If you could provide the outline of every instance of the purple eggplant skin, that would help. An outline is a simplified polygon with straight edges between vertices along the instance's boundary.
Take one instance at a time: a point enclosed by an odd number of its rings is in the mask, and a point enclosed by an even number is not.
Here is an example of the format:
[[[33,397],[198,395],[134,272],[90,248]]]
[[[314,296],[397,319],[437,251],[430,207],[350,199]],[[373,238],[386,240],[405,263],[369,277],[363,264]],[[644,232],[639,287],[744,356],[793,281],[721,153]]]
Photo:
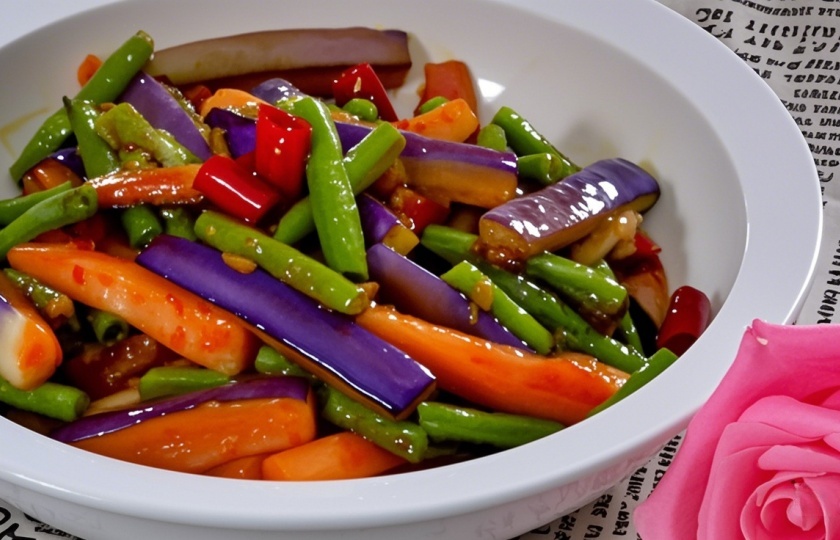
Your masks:
[[[219,251],[192,241],[168,235],[159,235],[136,259],[139,264],[240,317],[253,326],[272,344],[312,372],[357,400],[392,418],[401,419],[410,414],[419,402],[426,398],[435,388],[435,380],[429,371],[400,350],[357,325],[351,317],[322,308],[314,301],[259,269],[244,275],[225,264]]]
[[[50,157],[61,163],[67,167],[80,178],[85,179],[86,177],[86,173],[80,156],[75,146],[71,147],[63,148],[53,153]]]
[[[304,97],[305,95],[302,91],[286,79],[275,77],[262,82],[251,89],[250,93],[256,97],[271,104],[275,104],[286,99]]]
[[[309,382],[304,378],[291,376],[273,376],[271,377],[258,377],[164,399],[142,403],[132,408],[113,411],[83,417],[53,430],[49,435],[54,439],[67,443],[102,435],[135,425],[143,421],[194,408],[206,402],[215,401],[223,402],[228,401],[271,398],[290,398],[306,401],[310,388]]]
[[[363,232],[367,248],[375,244],[382,243],[403,255],[407,254],[419,244],[419,237],[408,227],[384,204],[367,193],[363,193],[356,197],[356,201],[362,224]]]
[[[484,311],[474,309],[469,299],[437,276],[411,260],[382,244],[376,244],[368,249],[367,256],[370,278],[379,284],[378,294],[380,303],[392,304],[397,310],[426,320],[432,323],[447,327],[497,343],[532,351],[527,345],[503,326],[491,315]]]
[[[130,82],[120,97],[120,101],[130,103],[153,127],[166,131],[201,160],[207,160],[212,154],[209,145],[188,112],[181,105],[175,97],[158,81],[141,70]]]
[[[254,150],[256,146],[256,124],[254,119],[246,117],[229,110],[218,108],[213,108],[205,115],[204,120],[206,124],[212,128],[218,128],[224,131],[225,140],[228,146],[231,156],[235,159]]]
[[[628,209],[644,212],[654,205],[660,194],[660,186],[656,179],[634,163],[621,158],[600,160],[561,181],[532,193],[512,200],[483,214],[479,222],[479,246],[491,259],[523,260],[542,251],[556,251],[584,237],[609,215]]]

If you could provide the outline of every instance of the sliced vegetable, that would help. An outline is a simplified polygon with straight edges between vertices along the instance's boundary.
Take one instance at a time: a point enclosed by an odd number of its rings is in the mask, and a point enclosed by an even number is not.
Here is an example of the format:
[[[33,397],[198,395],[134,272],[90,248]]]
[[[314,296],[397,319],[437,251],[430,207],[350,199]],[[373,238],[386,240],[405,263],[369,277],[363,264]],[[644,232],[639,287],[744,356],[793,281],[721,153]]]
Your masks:
[[[250,223],[257,223],[273,208],[281,201],[281,194],[277,189],[231,158],[221,155],[214,155],[202,164],[193,182],[193,188],[226,213]]]
[[[224,385],[230,383],[230,378],[222,373],[199,367],[165,366],[151,368],[140,377],[138,389],[142,400],[145,401],[167,396],[179,395]]]
[[[192,186],[200,167],[197,163],[183,166],[133,170],[122,170],[108,175],[90,179],[88,183],[95,188],[100,207],[126,207],[144,203],[153,205],[178,204],[193,204],[202,201],[202,194]]]
[[[249,398],[241,400],[207,403],[141,421],[134,426],[70,442],[74,446],[99,454],[139,464],[183,472],[202,473],[223,463],[246,456],[276,452],[303,444],[314,439],[316,432],[316,420],[312,404],[297,397]],[[76,421],[95,420],[102,423],[102,414]]]
[[[87,83],[76,95],[76,99],[101,103],[114,101],[124,89],[134,75],[139,71],[152,55],[154,48],[153,39],[141,30],[131,37],[107,58]],[[20,179],[27,171],[60,147],[71,132],[66,110],[62,107],[46,120],[27,144],[10,168],[10,174],[15,179]]]
[[[78,249],[72,246],[43,244],[20,244],[9,252],[9,262],[12,267],[33,277],[86,305],[120,315],[129,323],[197,364],[228,374],[238,373],[250,364],[256,351],[257,340],[238,319],[189,292],[133,262],[93,251]]]
[[[120,101],[130,103],[154,128],[166,131],[200,160],[205,160],[212,155],[206,137],[197,123],[198,117],[196,113],[185,108],[183,99],[179,100],[174,94],[175,90],[168,88],[156,79],[141,71],[130,82],[120,97]]]
[[[284,355],[272,347],[264,344],[259,350],[253,366],[257,372],[268,375],[281,375],[307,377],[313,382],[317,380],[299,365],[290,360]]]
[[[317,260],[295,249],[264,234],[260,230],[240,223],[222,214],[207,210],[195,221],[195,234],[203,241],[219,250],[242,257],[252,261],[276,278],[331,309],[348,314],[355,314],[366,308],[369,303],[369,299],[364,289]]]
[[[480,221],[480,241],[483,249],[491,260],[522,260],[544,251],[555,251],[585,236],[610,214],[627,209],[643,212],[652,206],[659,196],[659,185],[653,177],[631,162],[619,158],[599,161],[557,183],[493,208],[483,215]]]
[[[98,343],[106,344],[111,344],[124,339],[128,336],[130,329],[127,323],[123,318],[109,312],[96,309],[93,309],[88,312],[87,317]]]
[[[84,184],[71,190],[58,193],[33,205],[4,228],[0,230],[0,258],[5,258],[9,249],[18,244],[32,240],[41,234],[64,226],[82,221],[93,216],[97,209],[97,194],[94,188],[88,184]]]
[[[428,438],[426,433],[417,423],[405,420],[395,421],[375,412],[326,384],[321,391],[321,399],[323,403],[321,410],[321,416],[334,425],[362,436],[368,440],[390,452],[399,456],[411,463],[417,463],[423,460],[428,446]]]
[[[116,153],[104,139],[100,137],[96,131],[96,121],[101,114],[98,106],[91,102],[74,99],[65,98],[64,102],[71,128],[77,144],[77,151],[82,161],[85,175],[88,178],[109,174],[119,169],[121,165]]]
[[[465,141],[476,132],[479,126],[477,116],[465,100],[460,98],[448,101],[429,111],[416,116],[405,118],[393,123],[397,128],[433,139],[460,143]]]
[[[287,99],[303,97],[305,94],[293,84],[287,80],[275,76],[260,83],[250,90],[249,93],[269,104],[275,104],[283,100]]]
[[[0,377],[16,388],[23,390],[32,390],[51,377],[62,361],[63,353],[60,345],[51,327],[43,318],[29,299],[5,273],[0,273]]]
[[[205,122],[211,127],[221,129],[224,134],[224,139],[231,157],[238,158],[255,150],[256,146],[256,125],[254,119],[242,115],[236,112],[220,108],[212,108],[204,118]]]
[[[558,422],[518,415],[482,411],[474,408],[462,407],[440,402],[423,402],[418,407],[418,412],[420,425],[434,441],[454,441],[493,445],[502,448],[513,448],[544,437],[561,430],[565,427]]]
[[[73,188],[70,182],[63,183],[42,191],[38,191],[27,195],[23,195],[6,199],[0,201],[0,226],[6,226],[20,216],[30,208],[36,204],[57,194],[68,191]]]
[[[292,113],[300,116],[312,125],[312,148],[306,167],[306,175],[315,226],[323,253],[327,263],[330,267],[354,280],[361,281],[366,280],[368,275],[363,234],[353,191],[343,160],[342,145],[326,104],[312,98],[306,97],[291,103]]]
[[[208,247],[175,237],[160,236],[141,255],[137,261],[155,272],[205,297],[257,327],[270,344],[330,384],[389,417],[403,418],[434,389],[434,378],[422,367],[404,353],[356,325],[350,318],[322,308],[308,297],[287,286],[260,269],[243,275],[224,264],[220,253]]]
[[[591,416],[611,406],[630,395],[662,373],[678,359],[678,356],[670,350],[663,348],[655,352],[650,358],[648,363],[638,370],[632,373],[625,383],[615,394],[595,408],[591,410],[588,416]]]
[[[73,421],[80,417],[89,404],[89,398],[85,393],[74,387],[48,381],[30,390],[22,390],[14,386],[0,376],[0,402],[4,403],[21,410],[33,412],[43,416],[64,421]]]
[[[372,279],[379,284],[379,303],[391,303],[399,310],[423,319],[433,324],[455,329],[467,334],[478,336],[492,342],[527,349],[527,345],[503,326],[491,315],[484,311],[476,311],[466,297],[438,277],[421,266],[382,244],[377,244],[368,249],[368,260]]]
[[[120,213],[120,219],[127,236],[129,245],[134,248],[140,248],[144,247],[150,243],[152,239],[163,232],[163,224],[159,218],[155,208],[147,204],[140,204],[123,209]]]
[[[477,268],[468,261],[461,261],[450,270],[441,275],[441,279],[454,288],[464,294],[474,303],[485,311],[489,311],[498,319],[500,323],[539,354],[546,355],[550,353],[554,347],[555,341],[553,335],[526,311],[516,304],[512,299]]]
[[[374,104],[381,119],[388,122],[396,121],[398,117],[384,86],[370,63],[364,62],[351,67],[343,71],[333,82],[333,95],[336,105],[341,107],[351,100],[357,98],[361,98],[369,101]]]
[[[650,319],[656,328],[661,327],[667,314],[670,297],[667,276],[661,261],[657,255],[652,255],[628,265],[620,264],[615,265],[615,271],[617,279],[627,290],[630,296]]]
[[[388,207],[368,194],[364,193],[357,198],[357,202],[367,245],[380,243],[403,255],[408,254],[419,242],[419,237],[407,227],[403,223]]]
[[[270,456],[265,459],[262,466],[263,478],[269,480],[304,481],[327,480],[340,480],[376,476],[405,463],[405,460],[352,432],[341,432],[316,439],[311,442]]]
[[[688,285],[684,285],[675,290],[671,297],[666,315],[660,328],[656,340],[657,347],[670,349],[676,356],[681,356],[700,337],[707,327],[711,319],[711,303],[708,297],[701,291]]]
[[[441,388],[475,403],[502,412],[527,415],[559,422],[567,425],[582,420],[591,409],[611,396],[626,380],[627,374],[599,362],[587,355],[576,353],[564,353],[548,359],[516,348],[493,343],[404,314],[386,306],[374,306],[357,317],[358,324],[403,350],[427,367],[435,376]]]
[[[388,205],[399,217],[402,222],[418,235],[430,224],[443,224],[450,215],[450,208],[440,204],[413,189],[403,186],[398,186],[393,189],[388,200]]]
[[[515,197],[518,182],[515,155],[508,152],[501,152],[470,144],[436,140],[409,132],[403,132],[407,143],[400,157],[401,162],[405,168],[409,185],[446,207],[452,202],[460,202],[490,209]],[[344,148],[357,144],[369,131],[369,127],[340,122],[336,124]]]
[[[290,201],[297,200],[303,191],[304,173],[311,146],[312,128],[305,120],[268,104],[261,104],[258,109],[258,116],[256,121],[255,154],[255,172],[277,188]]]
[[[198,41],[156,51],[153,59],[145,68],[151,76],[166,76],[175,86],[201,82],[215,87],[233,86],[248,90],[263,80],[279,76],[287,79],[309,95],[331,96],[332,82],[340,71],[363,62],[371,63],[387,88],[401,86],[411,64],[407,33],[396,30],[378,30],[360,27],[340,28],[287,29],[235,35]]]
[[[439,97],[449,100],[463,99],[472,111],[477,114],[478,110],[477,100],[472,76],[467,64],[459,60],[449,60],[438,63],[425,63],[424,68],[424,80],[423,89],[415,115],[419,112],[419,108],[431,100]]]

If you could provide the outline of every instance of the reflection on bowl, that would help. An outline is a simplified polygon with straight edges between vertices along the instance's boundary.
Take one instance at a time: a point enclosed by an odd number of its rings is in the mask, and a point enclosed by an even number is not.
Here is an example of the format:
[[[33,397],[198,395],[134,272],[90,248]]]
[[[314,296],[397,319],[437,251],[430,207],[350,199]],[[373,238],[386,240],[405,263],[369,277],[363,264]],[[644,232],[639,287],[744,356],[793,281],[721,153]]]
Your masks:
[[[423,62],[457,58],[465,60],[479,81],[482,117],[489,118],[500,105],[509,105],[538,122],[542,132],[580,165],[616,155],[644,165],[662,182],[662,197],[644,224],[663,248],[663,261],[672,284],[688,283],[709,294],[716,317],[705,334],[675,365],[646,388],[596,417],[528,445],[467,462],[418,472],[343,482],[281,483],[224,480],[150,469],[93,455],[55,442],[0,418],[0,495],[30,514],[89,540],[121,538],[334,538],[338,533],[347,538],[510,538],[585,504],[631,472],[684,425],[713,389],[731,361],[744,328],[754,319],[790,323],[807,288],[819,237],[820,198],[814,166],[800,133],[774,95],[740,60],[694,25],[655,3],[646,0],[539,3],[466,0],[454,4],[438,0],[424,2],[365,0],[349,3],[315,0],[304,9],[285,1],[240,0],[235,6],[192,1],[129,0],[79,15],[22,38],[0,50],[0,69],[15,76],[7,79],[0,116],[4,140],[0,162],[5,171],[36,124],[54,109],[57,95],[73,93],[75,63],[87,53],[105,54],[139,28],[151,34],[160,48],[197,39],[279,27],[369,26],[410,31],[414,69],[394,100],[403,111],[415,103]],[[29,69],[36,53],[40,69]],[[793,214],[797,220],[780,220],[778,216]],[[2,194],[12,195],[11,182]]]

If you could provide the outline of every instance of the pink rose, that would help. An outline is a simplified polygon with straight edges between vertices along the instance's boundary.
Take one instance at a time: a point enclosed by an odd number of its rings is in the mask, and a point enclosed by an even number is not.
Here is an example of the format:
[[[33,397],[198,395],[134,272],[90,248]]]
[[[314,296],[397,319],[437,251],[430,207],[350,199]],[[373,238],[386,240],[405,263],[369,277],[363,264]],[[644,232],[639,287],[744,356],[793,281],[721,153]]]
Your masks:
[[[784,326],[755,321],[743,337],[737,357],[718,388],[691,421],[677,457],[651,496],[634,511],[634,523],[643,540],[761,540],[840,539],[840,325]]]

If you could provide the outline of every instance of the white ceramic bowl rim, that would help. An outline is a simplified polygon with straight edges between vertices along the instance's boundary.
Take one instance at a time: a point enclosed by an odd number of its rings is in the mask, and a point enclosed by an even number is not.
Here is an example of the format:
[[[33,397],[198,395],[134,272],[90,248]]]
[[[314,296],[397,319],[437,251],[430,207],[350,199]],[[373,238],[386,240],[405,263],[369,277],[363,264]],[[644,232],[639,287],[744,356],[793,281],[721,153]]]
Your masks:
[[[203,523],[209,526],[287,529],[361,527],[445,517],[498,505],[584,477],[606,466],[619,464],[626,451],[665,439],[682,428],[707,395],[689,391],[679,379],[679,370],[669,371],[651,384],[657,392],[642,392],[626,400],[647,415],[629,422],[615,420],[622,405],[566,431],[581,439],[596,438],[612,441],[598,452],[586,453],[570,444],[560,456],[551,438],[467,463],[422,472],[349,482],[293,484],[234,481],[171,473],[92,456],[44,438],[16,426],[0,425],[0,430],[16,442],[0,454],[0,480],[91,507],[178,523]],[[778,98],[741,60],[695,25],[653,1],[621,2],[594,0],[573,3],[548,0],[509,1],[511,9],[529,10],[599,37],[657,73],[668,73],[669,83],[699,109],[715,129],[740,177],[747,200],[764,197],[769,204],[747,209],[749,231],[741,271],[726,302],[709,330],[716,342],[702,339],[683,359],[686,363],[733,355],[745,327],[757,316],[772,322],[791,322],[800,306],[811,277],[821,230],[820,197],[811,153]],[[782,196],[761,190],[765,177],[791,177],[808,173],[814,181]],[[612,40],[626,32],[628,20],[645,20],[644,36],[630,42]],[[706,62],[714,63],[716,77],[686,67],[701,50]],[[710,363],[708,379],[720,380],[727,362]],[[737,109],[755,121],[746,126],[725,112]],[[814,210],[791,221],[784,212],[788,207]],[[767,264],[782,251],[794,262],[786,265]],[[119,479],[119,484],[90,480],[96,478]],[[655,396],[675,406],[664,408]],[[245,501],[249,504],[227,505],[225,501]],[[785,219],[782,238],[777,224]],[[776,296],[773,302],[766,298],[771,290]],[[661,53],[664,43],[671,54]]]

